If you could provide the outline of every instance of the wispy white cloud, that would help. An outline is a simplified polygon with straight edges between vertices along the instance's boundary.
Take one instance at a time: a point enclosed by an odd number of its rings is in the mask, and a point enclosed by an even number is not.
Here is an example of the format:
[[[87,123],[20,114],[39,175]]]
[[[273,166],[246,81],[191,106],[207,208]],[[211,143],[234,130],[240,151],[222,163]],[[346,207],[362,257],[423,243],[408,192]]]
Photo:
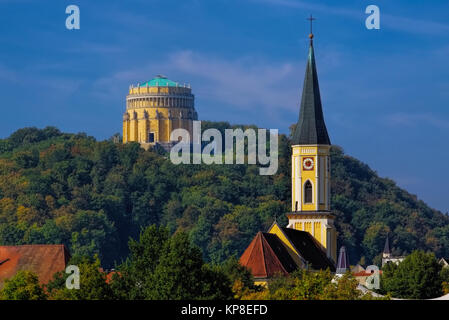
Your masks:
[[[0,80],[5,81],[7,81],[11,83],[15,83],[19,82],[21,78],[18,72],[13,70],[10,68],[2,64],[0,64]]]
[[[381,19],[382,22],[386,27],[405,32],[410,33],[426,35],[433,35],[448,34],[449,30],[449,25],[443,23],[412,18],[401,17],[396,15],[382,14]]]
[[[67,77],[46,74],[50,67],[45,67],[45,66],[22,70],[14,70],[4,65],[0,64],[0,84],[7,87],[9,85],[19,86],[25,90],[30,94],[29,83],[26,81],[31,78],[36,78],[40,79],[33,84],[33,89],[37,89],[36,91],[40,93],[49,92],[55,92],[56,94],[47,96],[51,97],[54,96],[63,97],[67,97],[78,91],[83,81]]]
[[[385,12],[383,12],[381,8],[381,28],[388,28],[399,31],[416,34],[447,34],[449,31],[449,24],[433,21],[424,20],[416,18],[412,18],[389,14]],[[328,14],[341,16],[362,21],[362,23],[367,16],[362,5],[358,10],[342,7],[339,1],[337,6],[335,6],[313,3],[304,1],[286,0],[251,0],[258,3],[287,7],[295,9],[300,9],[309,10],[315,12],[320,12]]]
[[[250,107],[254,106],[267,107],[285,108],[289,109],[291,104],[292,91],[297,90],[298,84],[292,85],[292,80],[299,67],[290,62],[286,62],[277,64],[272,64],[261,61],[254,61],[249,57],[232,61],[209,57],[189,51],[183,51],[173,55],[170,59],[174,69],[191,76],[193,76],[202,82],[201,91],[202,95],[206,98],[217,99],[223,102],[243,107]]]
[[[440,115],[433,114],[427,113],[410,114],[404,113],[395,113],[383,117],[387,124],[391,125],[408,126],[412,127],[417,126],[429,126],[441,129],[449,129],[449,119],[445,118]]]
[[[142,68],[117,72],[112,75],[97,80],[94,84],[106,98],[109,93],[126,90],[129,84],[145,80],[159,73],[178,76],[173,80],[189,79],[194,87],[194,92],[203,99],[225,104],[236,106],[243,109],[257,106],[259,108],[270,108],[295,109],[299,95],[299,88],[304,68],[291,62],[274,63],[255,59],[249,56],[235,60],[214,57],[190,51],[179,51],[168,56],[167,60],[148,64]]]
[[[316,12],[326,12],[332,14],[339,15],[356,18],[361,16],[361,12],[354,10],[345,8],[341,6],[332,6],[302,1],[286,0],[251,0],[255,2],[268,4],[278,6],[282,6],[291,8],[296,9],[301,9],[310,10]]]
[[[77,53],[100,54],[102,55],[107,54],[124,52],[125,48],[118,44],[105,44],[97,42],[83,42],[75,46],[71,46],[65,47],[63,51],[70,53]]]
[[[168,55],[165,60],[149,63],[141,67],[122,69],[98,79],[93,84],[94,94],[101,99],[117,99],[118,95],[123,95],[129,85],[148,80],[157,74],[163,74],[181,83],[190,82],[196,95],[202,100],[221,105],[232,106],[241,110],[257,108],[271,113],[275,110],[297,111],[304,75],[305,61],[273,61],[248,55],[234,59],[221,57],[189,50],[181,50]],[[320,66],[320,73],[325,74],[329,69],[339,65],[341,57],[337,51],[327,50],[323,55],[323,62]]]

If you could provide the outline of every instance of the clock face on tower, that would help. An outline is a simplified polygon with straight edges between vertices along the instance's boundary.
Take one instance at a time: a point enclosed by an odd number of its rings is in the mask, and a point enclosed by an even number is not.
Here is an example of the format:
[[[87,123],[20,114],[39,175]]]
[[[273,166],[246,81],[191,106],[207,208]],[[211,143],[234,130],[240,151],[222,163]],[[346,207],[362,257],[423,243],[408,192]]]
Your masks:
[[[314,159],[310,157],[307,157],[303,159],[303,169],[306,170],[313,170],[314,168]]]

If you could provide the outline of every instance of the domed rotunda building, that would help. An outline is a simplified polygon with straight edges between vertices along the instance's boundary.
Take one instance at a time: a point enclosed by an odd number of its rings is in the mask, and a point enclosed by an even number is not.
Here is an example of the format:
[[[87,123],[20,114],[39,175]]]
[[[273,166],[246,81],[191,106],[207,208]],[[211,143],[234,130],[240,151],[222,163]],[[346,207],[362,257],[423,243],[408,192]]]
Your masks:
[[[139,142],[146,150],[150,146],[158,144],[168,150],[178,141],[170,141],[170,135],[172,131],[178,128],[186,129],[192,138],[193,121],[199,119],[194,107],[194,97],[190,85],[182,84],[169,80],[166,76],[159,75],[151,80],[144,83],[130,86],[128,95],[126,98],[126,111],[123,116],[123,142]]]

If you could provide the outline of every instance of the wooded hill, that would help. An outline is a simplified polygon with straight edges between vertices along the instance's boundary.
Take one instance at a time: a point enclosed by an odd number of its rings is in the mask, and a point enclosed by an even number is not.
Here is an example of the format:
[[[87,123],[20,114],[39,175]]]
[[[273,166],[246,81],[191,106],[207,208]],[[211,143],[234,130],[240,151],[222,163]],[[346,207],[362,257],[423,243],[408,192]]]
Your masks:
[[[239,256],[259,230],[266,230],[276,217],[281,224],[287,223],[284,214],[290,210],[290,149],[288,137],[279,136],[279,170],[275,176],[260,176],[257,165],[173,165],[160,150],[144,151],[137,143],[121,144],[112,140],[98,141],[85,134],[66,134],[51,126],[44,129],[26,128],[14,132],[9,138],[0,140],[0,245],[51,243],[64,243],[73,255],[99,255],[104,267],[112,267],[128,255],[128,239],[137,237],[142,227],[153,224],[167,226],[171,232],[186,230],[194,243],[200,247],[206,260],[218,263],[233,255]],[[394,254],[404,254],[416,249],[432,250],[438,256],[449,256],[449,217],[434,209],[399,187],[390,179],[381,178],[365,164],[345,154],[341,148],[334,146],[332,150],[332,207],[337,217],[338,246],[346,245],[352,263],[378,263],[387,232],[391,232],[391,243]],[[232,126],[227,123],[203,122],[203,129],[210,127],[225,129],[245,126]]]

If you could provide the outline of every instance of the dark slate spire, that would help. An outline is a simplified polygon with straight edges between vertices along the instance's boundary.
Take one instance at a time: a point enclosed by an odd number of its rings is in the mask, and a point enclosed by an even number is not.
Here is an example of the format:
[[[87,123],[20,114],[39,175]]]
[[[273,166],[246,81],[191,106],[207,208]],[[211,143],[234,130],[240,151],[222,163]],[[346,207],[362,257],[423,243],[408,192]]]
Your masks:
[[[390,250],[389,239],[389,235],[387,232],[387,236],[386,239],[383,253],[385,254],[389,254],[391,253]]]
[[[329,145],[331,144],[326,127],[323,114],[322,108],[317,74],[314,54],[313,41],[313,35],[311,32],[310,37],[310,44],[305,76],[301,103],[299,119],[296,126],[292,141],[292,145],[301,145],[316,144]]]
[[[347,252],[346,251],[345,246],[343,246],[340,248],[340,252],[339,254],[337,267],[336,274],[343,274],[350,269],[350,266]]]

